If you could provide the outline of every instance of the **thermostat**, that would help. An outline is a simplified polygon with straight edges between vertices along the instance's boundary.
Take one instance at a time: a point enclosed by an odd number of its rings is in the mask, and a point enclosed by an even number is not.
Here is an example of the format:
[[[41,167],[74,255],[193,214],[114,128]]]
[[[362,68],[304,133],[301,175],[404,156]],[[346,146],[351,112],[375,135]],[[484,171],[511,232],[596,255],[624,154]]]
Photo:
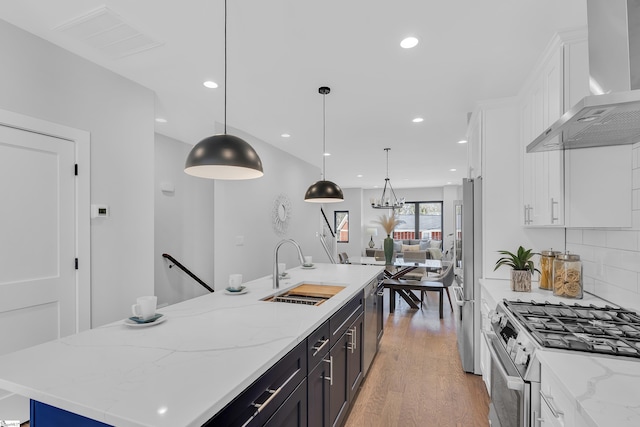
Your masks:
[[[110,210],[108,206],[106,205],[100,205],[92,204],[91,207],[91,218],[108,218]]]

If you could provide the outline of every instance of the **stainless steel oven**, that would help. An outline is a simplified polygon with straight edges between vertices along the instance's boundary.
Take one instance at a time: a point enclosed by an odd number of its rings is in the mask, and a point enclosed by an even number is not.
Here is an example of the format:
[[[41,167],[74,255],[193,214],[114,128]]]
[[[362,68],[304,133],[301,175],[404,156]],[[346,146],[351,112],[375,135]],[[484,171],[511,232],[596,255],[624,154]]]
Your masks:
[[[538,361],[532,356],[537,346],[527,333],[500,304],[495,312],[491,316],[491,330],[482,332],[486,340],[491,358],[490,366],[491,374],[490,390],[491,396],[489,419],[492,427],[535,427],[540,413],[540,366]]]
[[[486,339],[491,357],[491,398],[489,418],[492,427],[532,427],[540,412],[540,402],[539,398],[540,382],[526,380],[512,361],[497,335],[493,332],[483,331]]]

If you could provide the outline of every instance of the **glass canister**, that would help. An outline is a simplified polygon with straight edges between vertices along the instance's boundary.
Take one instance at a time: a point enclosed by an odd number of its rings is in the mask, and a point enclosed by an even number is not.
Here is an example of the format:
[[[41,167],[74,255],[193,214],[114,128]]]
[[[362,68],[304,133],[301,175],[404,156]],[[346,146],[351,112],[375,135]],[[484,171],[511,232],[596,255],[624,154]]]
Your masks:
[[[554,251],[551,249],[547,250],[541,251],[540,266],[540,273],[539,288],[547,290],[553,290],[552,274],[553,262],[557,255],[562,253],[559,251]]]
[[[582,268],[582,263],[579,255],[575,254],[564,253],[556,256],[553,262],[553,294],[556,296],[581,299],[583,295]]]

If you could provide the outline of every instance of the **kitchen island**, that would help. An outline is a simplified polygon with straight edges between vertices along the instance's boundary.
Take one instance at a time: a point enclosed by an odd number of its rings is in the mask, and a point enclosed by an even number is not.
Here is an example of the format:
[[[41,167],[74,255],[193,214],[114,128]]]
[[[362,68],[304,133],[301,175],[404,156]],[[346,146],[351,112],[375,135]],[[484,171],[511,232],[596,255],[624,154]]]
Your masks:
[[[289,278],[281,281],[280,291],[304,282],[346,286],[343,290],[319,306],[311,306],[261,301],[273,293],[271,275],[245,284],[249,292],[241,295],[226,295],[223,290],[160,309],[167,321],[151,327],[136,328],[125,325],[122,320],[97,328],[0,357],[0,387],[43,403],[111,425],[124,426],[200,426],[220,411],[244,390],[305,339],[381,273],[382,268],[373,266],[317,264],[315,269],[304,270],[300,268],[288,270]]]

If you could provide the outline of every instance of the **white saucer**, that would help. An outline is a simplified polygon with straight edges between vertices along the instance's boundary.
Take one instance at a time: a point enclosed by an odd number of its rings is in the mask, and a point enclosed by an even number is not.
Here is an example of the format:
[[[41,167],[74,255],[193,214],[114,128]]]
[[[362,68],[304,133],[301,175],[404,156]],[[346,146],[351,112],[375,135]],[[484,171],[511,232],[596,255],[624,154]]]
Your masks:
[[[243,286],[242,285],[241,290],[237,291],[231,291],[227,288],[224,289],[225,294],[230,295],[239,295],[247,293],[248,291],[247,287]]]
[[[302,265],[301,268],[304,269],[315,269],[316,267],[316,266],[312,264],[311,266],[306,266]]]
[[[285,273],[280,274],[280,279],[286,279],[290,278],[290,275],[289,274],[285,272]]]
[[[139,328],[150,327],[161,323],[167,320],[167,316],[163,314],[163,316],[152,322],[142,323],[138,323],[128,318],[124,320],[124,324],[130,327]]]

